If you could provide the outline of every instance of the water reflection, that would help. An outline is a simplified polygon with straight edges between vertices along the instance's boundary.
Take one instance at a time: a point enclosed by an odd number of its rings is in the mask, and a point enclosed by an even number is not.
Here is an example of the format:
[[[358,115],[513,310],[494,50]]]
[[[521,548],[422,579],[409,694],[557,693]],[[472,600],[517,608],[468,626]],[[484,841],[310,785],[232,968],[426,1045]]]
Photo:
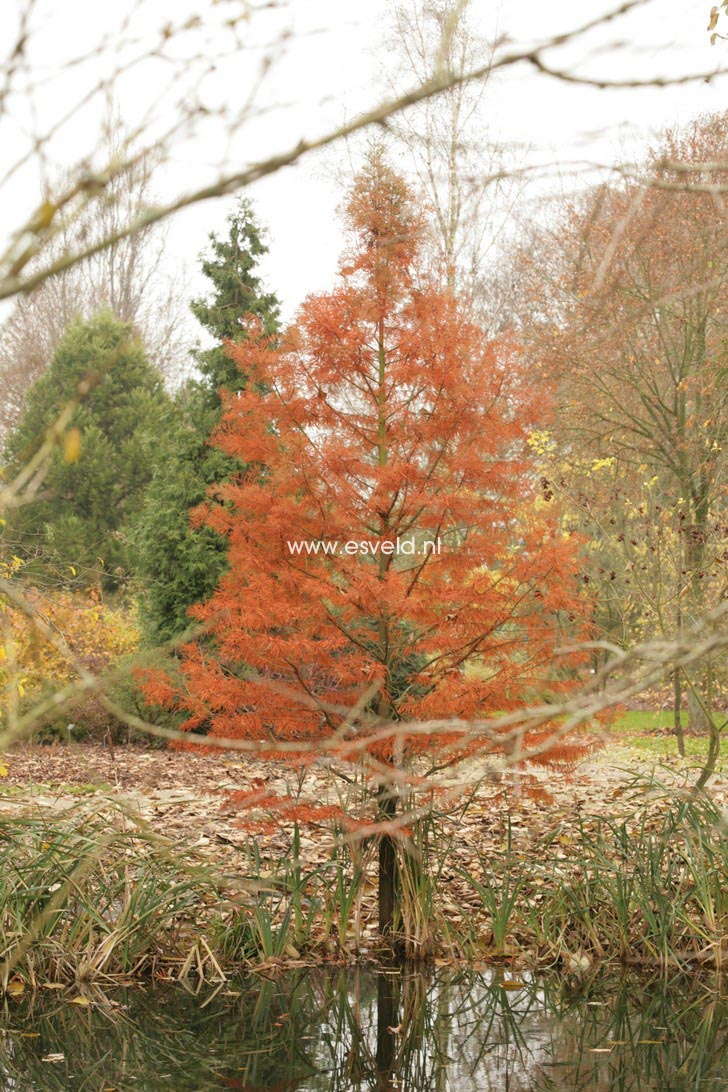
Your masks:
[[[183,1090],[232,1089],[241,1092],[282,1092],[292,1089],[431,1092],[490,1090],[670,1090],[723,1087],[725,1074],[727,1002],[716,977],[659,979],[602,975],[575,983],[556,977],[529,978],[498,970],[468,972],[442,968],[433,971],[299,970],[270,979],[255,977],[229,989],[192,996],[181,988],[151,988],[89,994],[92,1004],[84,1008],[50,992],[6,1004],[0,1027],[0,1090]]]

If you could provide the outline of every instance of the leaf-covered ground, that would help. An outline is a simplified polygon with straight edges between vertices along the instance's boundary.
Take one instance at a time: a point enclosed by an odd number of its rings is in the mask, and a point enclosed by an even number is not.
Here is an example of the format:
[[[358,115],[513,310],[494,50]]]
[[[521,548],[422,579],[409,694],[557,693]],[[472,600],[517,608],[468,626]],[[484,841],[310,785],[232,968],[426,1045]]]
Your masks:
[[[224,877],[247,875],[249,834],[239,826],[240,811],[229,804],[229,794],[262,783],[267,791],[278,794],[296,786],[296,776],[280,767],[238,756],[189,754],[129,746],[110,749],[97,743],[72,746],[27,746],[6,757],[7,775],[0,784],[0,818],[31,814],[56,818],[108,811],[118,818],[120,808],[182,847],[191,860],[213,865]],[[678,791],[690,785],[696,776],[696,760],[648,755],[616,740],[570,772],[540,771],[536,774],[482,780],[467,810],[443,817],[439,827],[439,847],[447,847],[447,858],[438,886],[439,908],[455,929],[482,908],[459,869],[473,869],[478,856],[503,856],[509,818],[512,851],[519,859],[541,859],[545,851],[568,872],[575,865],[579,823],[588,827],[598,816],[614,820],[648,809],[658,822],[666,800],[647,791],[641,778],[654,772],[658,780]],[[326,826],[303,828],[300,852],[304,869],[322,863],[332,851],[332,836]],[[279,832],[257,836],[261,854],[260,875],[267,875],[290,850],[290,825]],[[361,942],[365,950],[375,939],[375,887],[373,874],[365,885],[359,922]],[[307,773],[308,796],[331,799],[331,783],[313,773]],[[728,778],[719,773],[709,786],[713,799],[724,808],[728,803]]]
[[[270,793],[294,792],[299,782],[294,772],[282,766],[238,756],[184,753],[131,746],[109,748],[95,742],[73,745],[25,746],[4,757],[7,774],[0,782],[0,815],[91,809],[95,811],[108,799],[153,824],[158,833],[210,847],[210,854],[227,852],[213,846],[245,845],[249,836],[237,824],[242,812],[229,803],[228,796],[262,782]],[[545,830],[590,814],[614,818],[631,813],[645,798],[644,786],[634,780],[654,773],[659,781],[677,790],[691,786],[700,764],[694,755],[682,760],[656,746],[646,750],[617,739],[571,770],[542,770],[483,780],[464,816],[457,815],[459,843],[472,837],[482,849],[484,835],[502,827],[505,814],[509,812],[519,841],[540,836]],[[308,771],[304,785],[307,798],[331,797],[331,779]],[[715,800],[724,805],[728,800],[728,778],[722,771],[713,778],[708,789]],[[289,839],[284,830],[280,836],[263,836],[262,840],[272,845]]]
[[[159,833],[209,849],[211,856],[229,857],[229,848],[246,845],[249,835],[239,827],[240,809],[231,805],[228,796],[262,782],[269,793],[286,793],[299,787],[296,773],[284,767],[239,756],[183,753],[132,746],[109,748],[96,742],[71,746],[26,746],[5,757],[7,776],[0,781],[0,815],[89,810],[97,811],[106,799],[151,822]],[[644,784],[638,779],[653,774],[660,782],[678,791],[693,784],[700,762],[694,755],[682,760],[670,754],[648,753],[618,739],[572,770],[539,770],[482,781],[463,817],[457,812],[458,842],[483,847],[483,839],[502,832],[505,815],[509,813],[519,851],[557,824],[566,826],[584,816],[626,817],[645,800]],[[308,771],[304,785],[307,798],[331,798],[332,779]],[[713,777],[708,789],[717,803],[728,805],[728,777],[722,772]],[[272,848],[289,843],[289,830],[282,830],[280,835],[257,836]],[[320,838],[314,829],[303,841],[314,850]],[[443,819],[443,831],[447,833],[448,819]]]

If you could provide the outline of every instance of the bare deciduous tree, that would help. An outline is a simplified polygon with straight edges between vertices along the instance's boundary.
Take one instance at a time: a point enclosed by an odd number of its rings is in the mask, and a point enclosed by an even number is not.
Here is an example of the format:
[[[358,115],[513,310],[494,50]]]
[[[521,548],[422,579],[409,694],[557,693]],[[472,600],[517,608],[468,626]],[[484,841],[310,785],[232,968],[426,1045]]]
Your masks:
[[[607,580],[623,567],[624,591],[645,635],[670,635],[698,617],[725,593],[725,576],[728,416],[725,355],[728,342],[728,236],[723,195],[683,186],[686,166],[692,165],[691,177],[717,186],[728,181],[728,170],[705,172],[704,164],[728,164],[728,113],[701,118],[682,131],[669,132],[639,173],[615,186],[601,185],[563,212],[553,232],[550,262],[522,255],[533,271],[533,299],[545,302],[543,321],[534,320],[524,335],[533,350],[534,366],[547,361],[558,386],[557,453],[554,474],[575,501]],[[691,723],[706,730],[717,698],[710,673],[697,673],[686,681]]]
[[[388,67],[398,75],[391,82],[394,93],[401,92],[402,85],[439,80],[448,85],[446,90],[394,119],[390,129],[409,154],[415,174],[431,212],[436,263],[447,285],[468,302],[490,326],[497,319],[492,312],[493,299],[488,290],[488,264],[492,261],[508,225],[509,213],[521,187],[519,175],[513,171],[513,155],[491,130],[487,94],[491,65],[499,43],[487,40],[465,0],[402,0],[394,10],[390,46],[397,63]],[[484,78],[476,82],[462,82],[462,76],[477,67],[484,69]]]
[[[23,411],[24,396],[31,385],[44,373],[67,326],[77,315],[87,319],[106,306],[121,320],[132,324],[141,336],[154,364],[172,385],[184,374],[187,355],[184,343],[185,315],[185,293],[180,283],[164,271],[166,234],[165,225],[156,225],[122,237],[81,262],[42,282],[36,289],[18,298],[0,333],[0,378],[4,395],[0,408],[0,438],[16,425]],[[104,164],[125,157],[130,161],[129,169],[116,175],[101,199],[89,204],[78,217],[63,225],[47,252],[60,255],[99,239],[117,236],[124,225],[152,201],[154,160],[129,156],[120,123],[111,121],[98,157]]]

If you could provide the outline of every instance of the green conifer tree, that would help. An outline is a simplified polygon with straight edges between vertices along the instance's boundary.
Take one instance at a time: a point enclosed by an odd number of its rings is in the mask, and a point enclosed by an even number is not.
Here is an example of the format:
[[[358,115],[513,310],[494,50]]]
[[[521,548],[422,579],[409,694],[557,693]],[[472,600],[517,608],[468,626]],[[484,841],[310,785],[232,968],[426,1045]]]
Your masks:
[[[202,259],[202,270],[210,283],[209,296],[193,300],[191,311],[215,341],[211,348],[198,348],[194,354],[200,375],[180,395],[161,434],[156,467],[137,534],[138,566],[146,587],[140,606],[146,637],[152,644],[174,637],[189,626],[188,607],[210,596],[226,566],[227,542],[208,528],[192,528],[189,511],[205,499],[210,487],[224,480],[240,466],[207,442],[222,414],[221,389],[234,393],[245,387],[246,377],[230,359],[224,347],[224,340],[240,341],[246,337],[245,323],[254,316],[271,335],[278,329],[279,303],[274,294],[266,292],[255,269],[267,251],[249,201],[241,199],[227,221],[227,233],[222,239],[211,233],[209,253]]]
[[[86,585],[100,578],[107,586],[120,584],[131,575],[131,530],[140,512],[152,472],[154,438],[158,421],[168,412],[170,403],[160,376],[147,357],[130,324],[117,320],[110,311],[103,311],[89,321],[76,320],[67,328],[47,372],[29,389],[24,416],[8,439],[4,458],[10,476],[34,454],[63,409],[76,397],[80,380],[90,376],[94,385],[74,414],[65,437],[74,440],[59,449],[44,480],[39,500],[10,513],[4,535],[15,551],[26,560],[31,572]]]

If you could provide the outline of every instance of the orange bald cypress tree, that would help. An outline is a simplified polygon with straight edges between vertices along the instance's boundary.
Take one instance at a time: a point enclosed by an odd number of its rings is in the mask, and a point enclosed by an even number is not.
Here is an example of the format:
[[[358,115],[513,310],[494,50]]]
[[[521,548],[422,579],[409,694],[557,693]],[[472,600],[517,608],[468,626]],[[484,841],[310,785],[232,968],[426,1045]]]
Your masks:
[[[292,327],[274,344],[261,333],[228,350],[253,383],[230,399],[214,443],[247,465],[246,475],[219,488],[225,503],[199,509],[194,517],[228,536],[230,567],[210,600],[192,613],[210,626],[214,650],[189,647],[182,660],[183,688],[157,677],[149,686],[151,696],[188,713],[187,727],[217,736],[308,743],[340,733],[343,718],[334,710],[354,705],[368,687],[376,694],[369,705],[381,722],[476,716],[511,709],[539,688],[559,686],[553,669],[554,647],[564,642],[564,623],[579,611],[576,550],[541,503],[526,441],[537,417],[515,344],[488,341],[449,294],[417,279],[424,228],[411,192],[376,152],[356,181],[345,210],[352,243],[341,264],[338,286],[330,293],[309,298]],[[379,819],[393,820],[398,796],[383,772],[401,760],[402,748],[381,740],[369,748],[377,759]],[[394,842],[386,833],[380,840],[380,926],[385,934],[392,926],[396,867]],[[430,735],[408,737],[404,751],[411,752],[455,740]]]

